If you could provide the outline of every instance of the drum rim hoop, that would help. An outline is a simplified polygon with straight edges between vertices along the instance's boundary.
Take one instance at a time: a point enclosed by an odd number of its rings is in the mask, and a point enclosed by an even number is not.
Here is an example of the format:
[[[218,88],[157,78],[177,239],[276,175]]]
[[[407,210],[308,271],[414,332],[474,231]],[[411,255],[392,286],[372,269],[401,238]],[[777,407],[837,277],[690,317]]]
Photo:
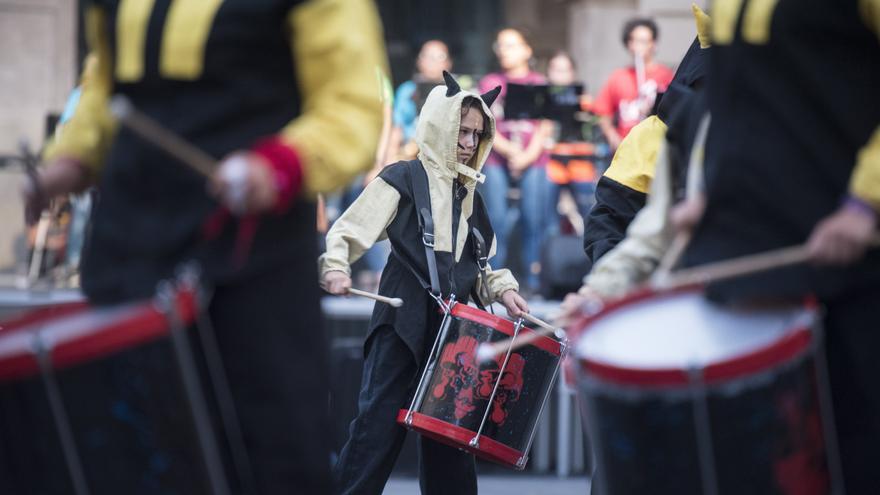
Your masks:
[[[116,318],[90,333],[72,339],[57,343],[49,350],[52,367],[56,369],[62,369],[107,356],[113,353],[169,334],[170,327],[165,316],[156,306],[151,299],[134,305],[129,316],[125,318]],[[0,338],[24,332],[34,331],[38,327],[69,317],[84,314],[95,309],[84,303],[62,303],[60,312],[53,312],[46,307],[24,313],[13,320],[14,326],[5,328],[0,334]],[[0,381],[6,381],[27,378],[39,373],[39,365],[31,345],[22,352],[12,352],[2,357],[3,364],[0,368]],[[193,291],[181,290],[176,293],[176,301],[182,323],[187,326],[194,322],[197,312],[197,296]]]
[[[464,319],[490,327],[507,335],[510,337],[514,337],[515,324],[509,320],[504,318],[461,303],[453,305],[451,312],[452,316]],[[557,357],[561,357],[563,349],[561,343],[549,337],[542,335],[538,335],[536,339],[530,343],[525,345],[536,347]],[[523,335],[536,332],[527,326],[523,326],[520,331],[520,335]]]
[[[481,435],[478,447],[471,447],[468,443],[476,434],[476,432],[447,422],[419,412],[413,412],[412,425],[406,425],[405,420],[408,410],[400,409],[397,419],[398,423],[406,427],[422,433],[435,434],[454,443],[458,447],[480,457],[511,467],[519,469],[519,460],[527,454],[485,435]]]
[[[706,384],[714,384],[758,373],[795,358],[809,351],[814,336],[809,327],[793,327],[790,332],[775,342],[750,352],[712,363],[702,368],[702,377]],[[645,386],[682,386],[692,382],[688,369],[680,368],[626,368],[598,360],[577,356],[578,368],[584,371],[611,382],[628,385]],[[699,292],[705,289],[704,284],[696,284],[665,291],[660,291],[647,288],[610,303],[598,313],[581,319],[570,328],[577,328],[577,336],[585,332],[587,327],[607,316],[633,304],[656,297],[665,298]],[[816,302],[808,297],[803,308],[816,312]]]

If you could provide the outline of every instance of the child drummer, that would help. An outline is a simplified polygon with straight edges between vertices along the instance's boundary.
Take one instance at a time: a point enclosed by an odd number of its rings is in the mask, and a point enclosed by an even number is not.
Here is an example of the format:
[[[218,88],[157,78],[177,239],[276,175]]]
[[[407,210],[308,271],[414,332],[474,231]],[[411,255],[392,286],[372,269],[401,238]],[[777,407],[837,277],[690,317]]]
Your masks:
[[[482,199],[474,187],[485,177],[479,172],[491,150],[496,125],[489,108],[501,88],[479,95],[462,90],[449,74],[443,73],[446,85],[435,87],[428,96],[417,125],[416,140],[420,150],[417,160],[387,166],[333,225],[326,237],[327,252],[319,259],[323,287],[332,294],[345,295],[351,286],[350,265],[378,240],[389,238],[393,250],[381,277],[380,294],[405,300],[402,308],[376,304],[365,344],[365,363],[358,415],[350,426],[350,437],[333,472],[341,494],[381,494],[405,439],[405,430],[395,422],[400,408],[407,406],[442,320],[437,300],[452,297],[463,303],[473,296],[484,305],[499,300],[513,319],[528,311],[527,303],[518,293],[518,284],[508,270],[492,270],[485,261],[495,253],[495,237]],[[477,494],[474,456],[425,438],[420,438],[420,481],[423,493]]]

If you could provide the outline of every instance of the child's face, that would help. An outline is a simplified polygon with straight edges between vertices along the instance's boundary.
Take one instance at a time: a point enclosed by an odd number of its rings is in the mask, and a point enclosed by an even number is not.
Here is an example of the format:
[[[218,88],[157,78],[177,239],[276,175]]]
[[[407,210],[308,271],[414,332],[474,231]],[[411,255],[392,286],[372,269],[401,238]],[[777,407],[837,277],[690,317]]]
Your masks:
[[[484,131],[484,119],[482,114],[477,108],[471,107],[462,115],[458,137],[458,162],[465,164],[472,158],[476,151]]]

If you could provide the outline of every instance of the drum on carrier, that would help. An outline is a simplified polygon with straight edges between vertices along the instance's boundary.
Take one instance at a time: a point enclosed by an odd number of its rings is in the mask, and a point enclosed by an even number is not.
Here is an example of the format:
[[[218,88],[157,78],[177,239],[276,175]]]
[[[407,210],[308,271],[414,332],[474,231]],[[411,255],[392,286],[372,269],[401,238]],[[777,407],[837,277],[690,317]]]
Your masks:
[[[229,404],[226,389],[217,386],[222,378],[206,370],[216,370],[218,364],[205,357],[212,342],[192,325],[199,313],[200,298],[194,285],[183,283],[176,286],[167,283],[154,300],[109,307],[92,308],[83,303],[72,303],[36,310],[0,324],[0,485],[4,494],[229,493],[229,473],[246,468],[239,454],[226,452],[223,447],[241,442],[226,411],[218,412],[217,404]],[[232,443],[220,445],[221,437]]]
[[[481,344],[497,342],[532,333],[520,319],[515,323],[468,305],[452,302],[449,306],[409,408],[400,410],[398,418],[399,423],[430,438],[471,453],[481,458],[515,469],[524,470],[542,411],[547,401],[567,349],[566,341],[539,335],[529,344],[514,350],[509,346],[506,352],[484,360],[477,355]]]
[[[598,494],[816,494],[837,493],[838,465],[824,358],[819,350],[821,341],[816,308],[806,305],[732,307],[708,302],[697,287],[662,293],[644,292],[614,304],[575,326],[580,332],[576,346],[580,402],[597,460]]]

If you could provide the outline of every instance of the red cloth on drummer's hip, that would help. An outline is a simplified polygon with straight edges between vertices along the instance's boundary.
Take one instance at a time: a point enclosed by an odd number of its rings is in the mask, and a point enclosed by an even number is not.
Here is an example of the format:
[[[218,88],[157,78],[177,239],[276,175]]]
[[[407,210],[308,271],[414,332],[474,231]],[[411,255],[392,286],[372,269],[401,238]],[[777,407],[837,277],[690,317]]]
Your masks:
[[[271,165],[278,194],[274,210],[279,214],[287,211],[302,188],[303,178],[302,164],[297,150],[292,146],[284,142],[277,135],[259,141],[251,150],[265,159]]]

